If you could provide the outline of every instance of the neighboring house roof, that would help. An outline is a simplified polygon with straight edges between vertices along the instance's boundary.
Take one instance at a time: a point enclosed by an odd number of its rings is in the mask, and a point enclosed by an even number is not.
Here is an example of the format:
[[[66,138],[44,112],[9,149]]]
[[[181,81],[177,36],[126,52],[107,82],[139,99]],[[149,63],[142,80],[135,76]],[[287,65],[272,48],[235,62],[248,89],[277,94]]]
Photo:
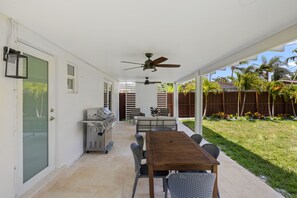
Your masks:
[[[218,81],[218,82],[222,88],[225,92],[232,91],[238,91],[238,89],[233,83],[229,82],[222,82]],[[252,89],[251,90],[247,90],[247,92],[254,92],[257,90]],[[297,81],[296,82],[297,84]]]
[[[224,91],[237,91],[237,87],[233,85],[235,84],[228,82],[224,82],[218,81],[219,84]]]

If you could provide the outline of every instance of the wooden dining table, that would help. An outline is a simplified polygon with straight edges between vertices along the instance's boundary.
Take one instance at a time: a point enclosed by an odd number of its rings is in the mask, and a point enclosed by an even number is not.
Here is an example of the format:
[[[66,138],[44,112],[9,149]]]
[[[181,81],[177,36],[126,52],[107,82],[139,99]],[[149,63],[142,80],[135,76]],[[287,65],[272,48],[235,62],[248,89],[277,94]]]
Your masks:
[[[181,131],[161,131],[157,132],[146,132],[146,142],[147,162],[149,174],[149,182],[150,198],[154,198],[154,171],[161,170],[181,170],[185,171],[202,170],[209,170],[216,175],[215,183],[213,191],[213,197],[217,198],[218,194],[218,166],[220,163],[214,158],[205,150],[190,138],[185,132]]]

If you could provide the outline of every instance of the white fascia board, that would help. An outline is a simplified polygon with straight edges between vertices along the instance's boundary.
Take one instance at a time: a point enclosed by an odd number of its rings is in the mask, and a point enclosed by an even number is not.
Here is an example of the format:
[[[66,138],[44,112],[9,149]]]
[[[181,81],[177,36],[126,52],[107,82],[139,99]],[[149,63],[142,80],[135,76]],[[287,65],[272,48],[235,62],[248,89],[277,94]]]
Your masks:
[[[216,60],[205,66],[200,70],[200,74],[203,75],[230,65],[230,64],[247,58],[263,52],[272,48],[276,46],[283,45],[291,41],[296,40],[297,36],[296,31],[297,33],[297,24],[295,24],[273,35],[267,37],[232,54],[221,59],[217,60]]]
[[[258,54],[270,49],[276,46],[284,45],[289,42],[297,39],[297,24],[295,24],[273,35],[271,35],[263,39],[236,52],[218,60],[213,61],[209,64],[203,67],[199,71],[197,70],[181,78],[176,81],[177,83],[181,83],[194,79],[196,74],[199,73],[200,75],[204,75],[214,71],[217,70],[221,69],[227,66],[240,61],[249,59],[249,57],[254,57]]]

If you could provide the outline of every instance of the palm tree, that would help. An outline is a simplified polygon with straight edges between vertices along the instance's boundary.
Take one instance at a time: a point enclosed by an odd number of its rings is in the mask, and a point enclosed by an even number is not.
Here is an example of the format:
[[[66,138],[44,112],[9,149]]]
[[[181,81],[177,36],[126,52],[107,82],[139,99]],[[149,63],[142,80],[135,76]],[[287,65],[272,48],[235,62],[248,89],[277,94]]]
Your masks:
[[[286,63],[288,63],[292,61],[295,61],[296,66],[297,64],[297,56],[295,55],[286,59]],[[294,75],[292,75],[292,80],[294,81],[295,80],[297,75],[297,71],[296,70]],[[297,49],[295,49],[291,52],[293,53],[297,53]]]
[[[238,117],[243,115],[245,104],[247,91],[251,89],[256,87],[259,81],[259,77],[255,73],[251,73],[247,72],[248,73],[243,73],[235,72],[235,73],[237,76],[237,78],[233,78],[232,80],[234,85],[238,88],[237,105],[237,111]],[[244,95],[242,103],[241,112],[240,111],[241,92],[243,91],[244,91]]]
[[[267,59],[265,56],[262,56],[262,62],[259,67],[255,70],[259,75],[261,77],[262,77],[268,81],[269,81],[269,73],[275,71],[273,70],[281,64],[280,57],[276,57],[278,56],[271,58],[268,62]]]
[[[268,94],[268,106],[269,116],[272,118],[274,115],[274,104],[277,96],[279,96],[281,92],[282,86],[283,88],[283,83],[279,82],[280,81],[276,81],[268,82],[267,80],[266,85],[266,86]],[[271,103],[271,96],[273,100],[272,102],[272,106],[270,109]]]
[[[295,61],[297,58],[297,57],[295,54],[294,56],[287,58],[286,61],[287,63],[291,61]],[[297,49],[295,49],[291,52],[293,53],[297,53]]]
[[[240,109],[241,93],[244,81],[243,78],[242,74],[238,72],[235,72],[235,73],[237,77],[238,78],[230,77],[234,85],[235,86],[236,86],[238,90],[237,101],[237,116],[239,119],[240,113]]]
[[[205,96],[205,103],[203,115],[203,119],[205,117],[207,110],[208,100],[208,96],[210,92],[214,93],[215,94],[222,92],[222,88],[221,87],[218,83],[218,82],[209,81],[208,79],[204,78],[203,81],[203,92]]]
[[[226,83],[230,82],[230,79],[227,77],[219,77],[212,79],[217,82],[226,82]]]
[[[218,82],[209,81],[207,78],[203,78],[203,86],[202,84],[203,91],[205,98],[205,104],[203,114],[203,118],[205,117],[207,110],[208,100],[208,96],[210,92],[214,93],[215,94],[220,93],[222,90],[221,86],[218,83]],[[183,85],[182,91],[185,95],[186,94],[192,91],[195,91],[195,80],[193,80],[188,82],[184,84]]]
[[[185,83],[181,86],[182,90],[182,91],[185,95],[190,92],[195,91],[195,80],[191,80],[193,81],[189,81]]]
[[[245,104],[247,91],[257,87],[259,83],[259,79],[260,80],[258,76],[256,75],[258,74],[252,73],[246,73],[242,75],[243,81],[242,87],[244,91],[244,95],[242,105],[241,112],[240,116],[243,116]]]
[[[281,95],[283,95],[285,101],[287,102],[289,99],[291,102],[291,104],[293,112],[294,118],[296,118],[296,113],[294,103],[297,103],[297,85],[296,85],[290,84],[292,85],[287,85],[283,86],[282,90],[281,91]]]
[[[273,72],[274,72],[272,76],[271,75],[271,80],[274,81],[280,80],[282,79],[286,80],[291,79],[291,78],[293,75],[293,73],[286,68],[279,66],[277,67],[275,67]]]
[[[231,78],[235,77],[233,75],[236,70],[238,71],[242,71],[245,69],[240,67],[233,65],[231,67]],[[248,61],[240,61],[239,64],[240,65],[248,64]]]

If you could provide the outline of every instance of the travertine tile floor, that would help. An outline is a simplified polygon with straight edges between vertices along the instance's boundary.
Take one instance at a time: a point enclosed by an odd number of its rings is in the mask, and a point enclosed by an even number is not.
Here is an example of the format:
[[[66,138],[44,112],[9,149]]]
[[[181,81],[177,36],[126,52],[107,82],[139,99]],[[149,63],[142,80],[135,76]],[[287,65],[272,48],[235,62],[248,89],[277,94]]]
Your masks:
[[[96,153],[92,153],[84,154],[73,166],[69,168],[69,174],[46,191],[35,197],[39,198],[130,198],[132,193],[132,188],[134,180],[134,164],[132,154],[130,148],[130,144],[135,141],[134,135],[136,126],[128,123],[118,123],[114,125],[113,136],[114,145],[112,149],[108,154]],[[222,198],[266,198],[283,197],[267,185],[258,178],[237,164],[222,152],[218,160],[221,164],[219,167],[219,185],[220,193]],[[135,197],[149,197],[148,179],[139,179]],[[162,179],[155,179],[155,197],[164,197],[162,190]],[[193,133],[186,127],[179,123],[179,130],[183,130],[190,135]]]

